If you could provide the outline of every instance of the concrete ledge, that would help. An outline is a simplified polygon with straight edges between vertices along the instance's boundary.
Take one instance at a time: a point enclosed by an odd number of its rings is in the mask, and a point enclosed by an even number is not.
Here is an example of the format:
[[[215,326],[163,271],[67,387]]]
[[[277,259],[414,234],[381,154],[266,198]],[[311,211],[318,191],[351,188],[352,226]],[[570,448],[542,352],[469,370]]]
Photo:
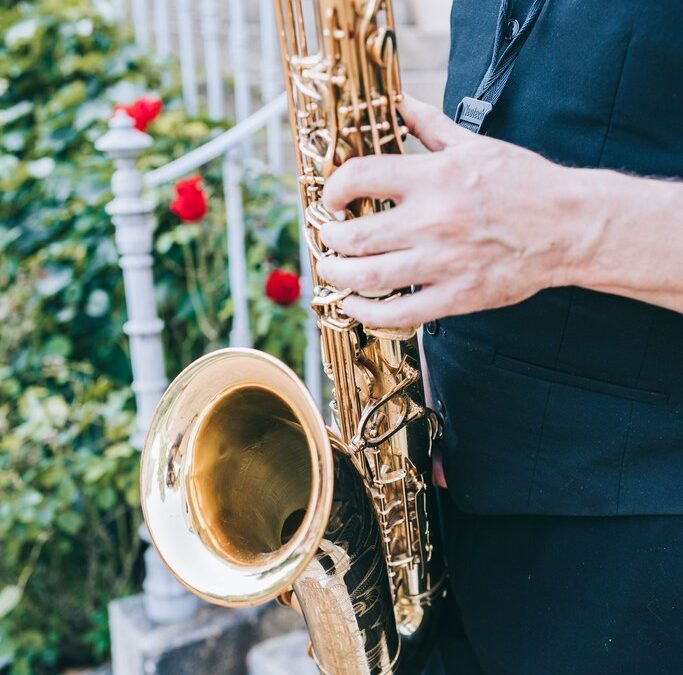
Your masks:
[[[314,662],[308,655],[309,637],[307,631],[295,631],[284,635],[267,640],[251,649],[247,658],[249,675],[318,675],[318,670]]]
[[[303,627],[300,618],[292,611],[270,604],[259,608],[225,609],[204,605],[191,619],[171,625],[158,625],[149,621],[144,611],[142,595],[138,595],[112,602],[109,607],[110,629],[112,641],[112,675],[247,675],[246,659],[249,649],[262,641]]]

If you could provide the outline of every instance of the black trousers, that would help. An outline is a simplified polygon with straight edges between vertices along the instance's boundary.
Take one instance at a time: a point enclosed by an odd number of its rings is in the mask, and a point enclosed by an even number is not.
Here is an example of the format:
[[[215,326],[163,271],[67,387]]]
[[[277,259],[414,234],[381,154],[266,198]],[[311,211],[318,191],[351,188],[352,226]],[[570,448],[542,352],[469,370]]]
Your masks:
[[[440,496],[451,591],[438,642],[428,675],[683,675],[683,516],[604,517],[482,516],[461,513],[444,491]]]

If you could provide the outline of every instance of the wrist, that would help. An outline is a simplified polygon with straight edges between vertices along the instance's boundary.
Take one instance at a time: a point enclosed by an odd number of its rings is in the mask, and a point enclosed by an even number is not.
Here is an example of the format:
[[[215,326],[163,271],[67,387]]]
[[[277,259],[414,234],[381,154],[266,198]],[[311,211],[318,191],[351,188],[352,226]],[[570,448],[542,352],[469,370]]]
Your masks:
[[[620,202],[611,197],[614,172],[602,170],[558,167],[558,173],[555,177],[555,196],[554,201],[557,227],[563,242],[563,259],[559,269],[554,273],[553,286],[576,286],[589,287],[595,285],[595,274],[599,264],[599,257],[617,214]]]

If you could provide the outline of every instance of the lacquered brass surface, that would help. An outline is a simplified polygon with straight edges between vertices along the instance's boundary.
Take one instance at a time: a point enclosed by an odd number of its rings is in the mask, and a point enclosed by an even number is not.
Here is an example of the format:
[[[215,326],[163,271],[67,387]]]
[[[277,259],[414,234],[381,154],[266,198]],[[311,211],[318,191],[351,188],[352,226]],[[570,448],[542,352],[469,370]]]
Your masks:
[[[234,563],[249,565],[262,564],[292,538],[298,528],[292,526],[305,511],[309,502],[312,471],[306,437],[291,408],[277,394],[257,386],[246,386],[228,392],[208,409],[199,422],[190,469],[190,499],[198,526],[206,535],[205,541],[217,554]]]

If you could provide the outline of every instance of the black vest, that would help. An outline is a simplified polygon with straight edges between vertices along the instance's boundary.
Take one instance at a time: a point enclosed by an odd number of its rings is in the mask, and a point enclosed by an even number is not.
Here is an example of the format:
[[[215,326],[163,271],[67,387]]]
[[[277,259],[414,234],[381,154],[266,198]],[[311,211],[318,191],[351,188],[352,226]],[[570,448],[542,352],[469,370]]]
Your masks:
[[[441,320],[425,341],[434,394],[445,411],[444,465],[451,493],[463,511],[504,514],[610,515],[683,513],[683,315],[640,302],[577,288],[548,289],[515,307]],[[520,55],[511,78],[493,114],[488,134],[534,150],[565,165],[616,169],[647,176],[683,178],[683,0],[550,0]],[[452,16],[453,37],[444,111],[452,118],[463,95],[473,95],[489,63],[500,0],[455,0]],[[522,23],[530,0],[519,0],[513,8]]]

